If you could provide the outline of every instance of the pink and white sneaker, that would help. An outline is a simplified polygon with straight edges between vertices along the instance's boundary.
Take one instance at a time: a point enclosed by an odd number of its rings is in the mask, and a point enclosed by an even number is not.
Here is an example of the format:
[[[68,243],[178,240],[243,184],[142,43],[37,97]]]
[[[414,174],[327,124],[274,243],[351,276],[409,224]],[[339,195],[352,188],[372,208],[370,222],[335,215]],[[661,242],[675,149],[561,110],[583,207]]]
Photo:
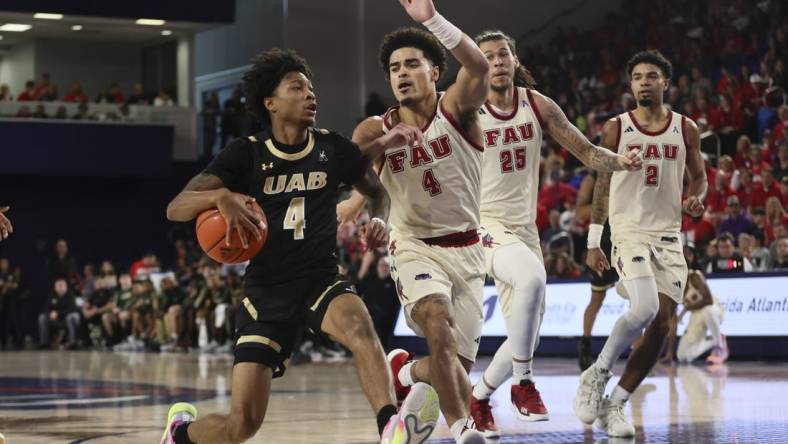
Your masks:
[[[167,424],[161,439],[160,444],[175,444],[175,440],[173,434],[174,429],[179,426],[186,423],[193,422],[197,417],[197,410],[192,404],[186,403],[175,403],[169,410],[168,415]]]
[[[381,444],[420,444],[425,442],[433,432],[440,414],[438,397],[436,392],[430,385],[423,383],[417,383],[409,389],[409,393],[402,404],[398,414],[391,417],[381,436]]]

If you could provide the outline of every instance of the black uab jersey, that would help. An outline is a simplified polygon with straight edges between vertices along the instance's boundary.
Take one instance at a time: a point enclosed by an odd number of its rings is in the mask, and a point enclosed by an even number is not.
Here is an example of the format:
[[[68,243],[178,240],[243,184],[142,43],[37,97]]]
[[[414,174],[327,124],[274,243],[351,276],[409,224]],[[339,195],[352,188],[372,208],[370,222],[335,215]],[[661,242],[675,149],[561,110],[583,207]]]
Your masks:
[[[245,279],[249,284],[272,285],[319,273],[337,273],[336,240],[336,207],[339,184],[353,185],[363,177],[367,168],[367,161],[356,144],[338,133],[310,128],[306,142],[295,146],[285,145],[274,140],[268,131],[233,141],[221,151],[203,172],[219,177],[231,191],[253,196],[263,209],[268,221],[268,237],[265,245],[258,255],[252,259],[246,271]]]

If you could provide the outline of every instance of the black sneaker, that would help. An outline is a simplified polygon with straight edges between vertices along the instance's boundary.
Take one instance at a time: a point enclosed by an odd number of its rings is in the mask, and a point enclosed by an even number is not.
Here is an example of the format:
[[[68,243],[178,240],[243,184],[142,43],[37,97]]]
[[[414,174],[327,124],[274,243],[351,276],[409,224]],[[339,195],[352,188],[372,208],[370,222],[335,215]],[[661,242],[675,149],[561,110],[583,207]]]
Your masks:
[[[586,337],[584,336],[580,338],[579,347],[579,365],[581,370],[584,371],[594,363],[591,351],[591,337]]]

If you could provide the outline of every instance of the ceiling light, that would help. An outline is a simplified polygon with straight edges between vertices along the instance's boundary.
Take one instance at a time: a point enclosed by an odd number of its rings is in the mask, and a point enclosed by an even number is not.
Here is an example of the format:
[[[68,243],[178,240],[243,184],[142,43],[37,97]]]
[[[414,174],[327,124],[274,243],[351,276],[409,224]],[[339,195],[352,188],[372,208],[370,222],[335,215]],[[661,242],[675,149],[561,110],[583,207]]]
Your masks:
[[[166,20],[141,18],[136,20],[136,24],[140,25],[157,26],[162,26],[167,22],[165,21]]]
[[[74,31],[79,31],[83,29],[82,25],[74,25],[70,28]]]
[[[161,33],[161,35],[166,36],[168,36],[172,34],[172,31],[170,30],[162,30]]]
[[[59,20],[63,19],[64,16],[62,14],[52,13],[35,13],[34,16],[35,19],[44,19],[55,20]]]
[[[15,32],[23,32],[29,30],[33,26],[25,24],[20,24],[8,23],[0,26],[0,31]]]

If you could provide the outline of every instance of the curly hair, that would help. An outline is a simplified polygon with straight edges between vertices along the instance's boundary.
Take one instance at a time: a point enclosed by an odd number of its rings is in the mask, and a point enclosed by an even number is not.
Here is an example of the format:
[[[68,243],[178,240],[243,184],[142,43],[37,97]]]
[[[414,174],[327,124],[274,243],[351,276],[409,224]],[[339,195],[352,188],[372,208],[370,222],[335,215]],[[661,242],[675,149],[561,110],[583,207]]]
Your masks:
[[[386,35],[383,39],[378,54],[380,66],[388,79],[389,77],[389,66],[391,54],[398,49],[405,47],[413,47],[422,51],[424,55],[433,65],[439,67],[439,79],[447,69],[447,56],[444,48],[437,38],[427,31],[423,29],[415,27],[404,27],[396,30]]]
[[[272,96],[284,76],[291,72],[299,72],[303,74],[311,81],[314,77],[305,59],[292,50],[288,49],[273,48],[256,55],[252,61],[253,67],[243,75],[243,91],[246,98],[246,105],[251,113],[262,120],[267,124],[271,123],[270,116],[263,103],[264,99]]]
[[[511,53],[516,57],[517,56],[516,43],[512,37],[499,30],[486,30],[476,36],[474,40],[479,47],[483,42],[505,40]],[[536,86],[536,82],[533,76],[527,68],[521,63],[515,68],[514,85],[519,87],[523,87],[531,89]]]
[[[636,53],[627,63],[627,74],[631,77],[634,69],[638,64],[645,63],[652,64],[658,67],[667,79],[672,79],[672,65],[660,51],[656,50],[646,50]]]

